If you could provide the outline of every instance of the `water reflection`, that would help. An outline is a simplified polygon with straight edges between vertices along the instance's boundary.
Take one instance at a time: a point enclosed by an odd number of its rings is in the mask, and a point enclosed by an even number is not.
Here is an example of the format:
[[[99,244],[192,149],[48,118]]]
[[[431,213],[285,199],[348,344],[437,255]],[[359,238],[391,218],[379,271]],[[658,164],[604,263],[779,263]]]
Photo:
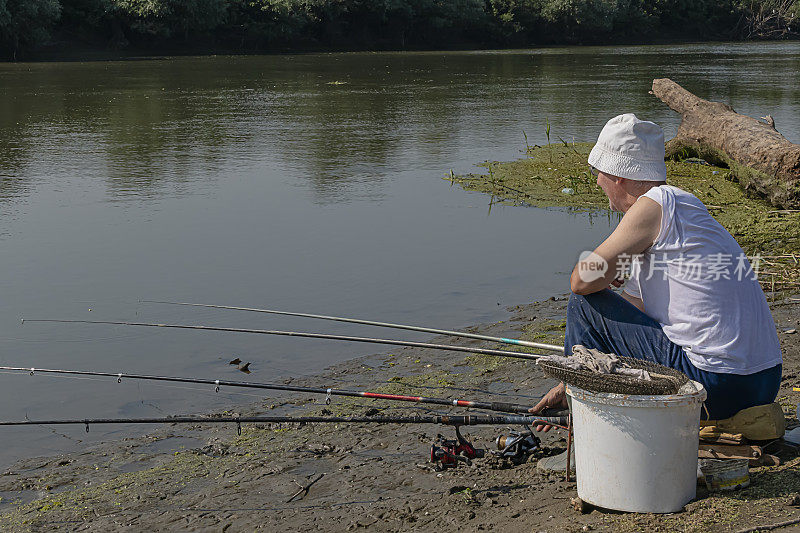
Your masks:
[[[565,49],[477,53],[333,54],[295,56],[187,58],[156,61],[10,65],[0,67],[4,94],[0,124],[0,170],[3,176],[24,180],[6,184],[7,198],[25,193],[24,181],[34,181],[36,172],[25,166],[25,161],[53,160],[53,167],[36,171],[65,176],[80,174],[105,179],[109,198],[125,200],[184,194],[198,181],[211,180],[234,160],[237,166],[267,161],[281,168],[298,169],[318,203],[345,202],[356,198],[381,199],[388,171],[400,159],[419,153],[429,161],[446,156],[450,145],[481,142],[497,135],[497,131],[525,130],[532,142],[542,142],[545,117],[558,135],[568,140],[591,140],[606,117],[628,110],[663,122],[673,131],[678,118],[646,92],[653,77],[669,76],[706,98],[730,102],[741,112],[755,115],[772,114],[780,130],[790,139],[800,139],[800,89],[794,74],[800,67],[800,50],[795,43],[762,44]],[[87,175],[87,166],[96,169],[99,176]],[[69,163],[79,153],[80,164]]]

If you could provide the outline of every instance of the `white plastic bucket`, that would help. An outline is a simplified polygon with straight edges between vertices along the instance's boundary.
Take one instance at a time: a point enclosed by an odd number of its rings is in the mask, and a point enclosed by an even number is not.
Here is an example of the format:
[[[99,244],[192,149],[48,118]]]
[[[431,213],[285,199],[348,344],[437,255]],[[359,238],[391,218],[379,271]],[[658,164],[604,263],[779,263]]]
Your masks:
[[[700,383],[691,382],[690,391],[673,395],[628,395],[590,392],[573,386],[567,387],[573,419],[578,497],[583,501],[599,507],[623,511],[661,513],[677,512],[696,495],[699,423],[701,406],[707,393]]]

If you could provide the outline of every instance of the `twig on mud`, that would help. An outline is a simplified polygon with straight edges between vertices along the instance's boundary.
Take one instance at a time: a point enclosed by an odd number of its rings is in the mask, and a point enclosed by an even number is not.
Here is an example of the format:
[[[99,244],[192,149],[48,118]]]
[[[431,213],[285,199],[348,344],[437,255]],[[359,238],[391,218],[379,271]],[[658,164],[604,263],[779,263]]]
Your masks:
[[[768,531],[789,526],[800,523],[800,518],[795,519],[778,523],[767,525],[756,526],[749,528],[739,530],[735,533],[754,533],[760,531]]]
[[[307,493],[310,487],[322,478],[326,473],[321,473],[314,479],[306,485],[302,486],[295,481],[295,483],[301,488],[289,498],[286,503],[289,503],[302,494],[301,500]]]

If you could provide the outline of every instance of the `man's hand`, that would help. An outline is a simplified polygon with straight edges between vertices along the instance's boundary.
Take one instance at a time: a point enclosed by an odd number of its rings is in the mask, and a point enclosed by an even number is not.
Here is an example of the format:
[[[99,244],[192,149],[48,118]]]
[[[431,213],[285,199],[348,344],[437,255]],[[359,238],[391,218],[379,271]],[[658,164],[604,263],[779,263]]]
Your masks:
[[[533,409],[531,413],[538,413],[548,408],[564,409],[568,407],[565,388],[565,384],[562,382],[551,389],[537,404]],[[536,431],[541,431],[548,432],[553,426],[541,424],[533,426]]]

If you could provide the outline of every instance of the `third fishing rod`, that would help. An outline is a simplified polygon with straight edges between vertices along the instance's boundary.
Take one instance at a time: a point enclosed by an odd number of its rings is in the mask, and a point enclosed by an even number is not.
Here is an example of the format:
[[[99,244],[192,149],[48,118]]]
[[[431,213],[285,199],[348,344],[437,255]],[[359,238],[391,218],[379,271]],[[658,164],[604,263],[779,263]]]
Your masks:
[[[416,415],[414,416],[270,416],[234,417],[208,417],[184,416],[153,418],[120,418],[29,420],[0,421],[0,426],[63,425],[85,425],[88,429],[88,425],[109,424],[156,424],[195,423],[297,423],[303,424],[312,423],[366,423],[389,424],[435,424],[455,426],[496,425],[534,425],[538,422],[547,422],[561,426],[567,422],[567,417],[545,417],[510,415]]]
[[[242,423],[297,423],[301,424],[316,423],[346,424],[350,423],[401,424],[436,424],[454,426],[457,440],[444,439],[440,434],[430,450],[430,462],[439,464],[441,468],[455,466],[462,462],[469,464],[471,459],[484,456],[484,451],[476,449],[460,432],[461,426],[492,425],[522,425],[528,427],[544,421],[571,432],[570,417],[559,417],[558,424],[552,419],[546,420],[533,416],[509,415],[423,415],[414,416],[285,416],[213,417],[184,416],[151,418],[101,418],[34,420],[0,420],[0,427],[13,426],[22,426],[83,425],[88,434],[91,425],[119,424],[123,425],[140,424],[213,423],[235,423],[238,435],[242,435]],[[538,447],[538,440],[534,436],[533,447],[527,453]]]
[[[361,319],[316,314],[256,308],[185,302],[179,302],[155,300],[138,300],[142,303],[149,303],[219,309],[232,310],[301,317],[366,325],[431,333],[435,334],[497,342],[507,344],[529,347],[563,353],[563,346],[544,343],[465,332],[402,324],[383,322]]]
[[[118,325],[164,328],[247,333],[335,340],[425,348],[472,353],[535,360],[543,356],[539,354],[533,354],[510,351],[419,342],[339,335],[315,333],[256,329],[219,327],[215,326],[199,325],[173,324],[115,321],[73,320],[69,319],[22,319],[23,323],[30,322],[71,323]]]
[[[28,367],[0,366],[0,371],[28,372],[32,375],[38,373],[60,375],[107,377],[116,378],[119,384],[124,379],[200,384],[213,385],[217,393],[222,386],[242,388],[273,390],[319,394],[325,394],[327,404],[331,396],[339,396],[358,397],[450,406],[466,407],[500,412],[533,414],[533,407],[505,402],[489,402],[402,395],[318,387],[308,387],[284,384],[278,384],[171,376],[164,376],[108,372]],[[538,418],[546,422],[551,418],[551,422],[558,423],[560,417],[545,417]]]

